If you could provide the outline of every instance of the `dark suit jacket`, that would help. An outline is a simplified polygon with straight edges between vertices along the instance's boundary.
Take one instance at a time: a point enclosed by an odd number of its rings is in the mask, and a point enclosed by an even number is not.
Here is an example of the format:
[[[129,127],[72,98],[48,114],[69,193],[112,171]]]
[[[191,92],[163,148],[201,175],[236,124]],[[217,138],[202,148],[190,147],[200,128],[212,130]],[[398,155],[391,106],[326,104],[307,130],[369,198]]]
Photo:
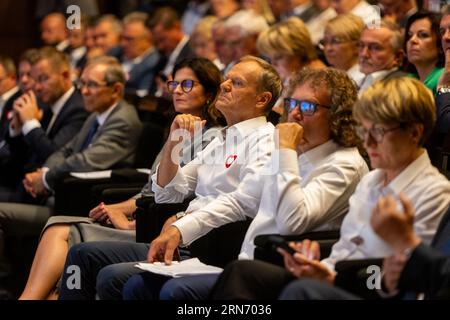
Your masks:
[[[134,65],[128,75],[130,77],[126,83],[125,90],[126,94],[135,94],[137,90],[149,89],[154,80],[155,75],[161,70],[161,55],[155,48],[138,64]],[[124,61],[123,52],[122,48],[120,46],[116,46],[109,50],[107,54],[117,58],[121,63]]]
[[[129,78],[126,84],[125,89],[126,94],[135,94],[137,90],[148,89],[154,80],[156,67],[160,59],[160,53],[155,49],[149,54],[138,64],[134,65],[129,73]]]
[[[436,128],[440,133],[444,133],[444,134],[450,131],[450,93],[441,93],[443,94],[438,94],[436,97],[436,113],[437,117]]]
[[[36,128],[31,131],[25,136],[20,136],[13,138],[8,138],[11,152],[16,152],[13,150],[23,150],[23,143],[28,150],[28,162],[33,164],[40,165],[53,153],[67,143],[77,133],[88,116],[88,112],[85,110],[83,100],[81,94],[77,91],[75,91],[69,98],[63,106],[53,124],[47,135],[46,131],[52,117],[51,111],[48,106],[43,108],[44,114],[40,128]]]
[[[432,244],[434,248],[421,244],[414,250],[401,275],[399,282],[399,289],[409,291],[425,293],[427,298],[434,299],[450,298],[450,209],[443,218],[437,232]]]
[[[9,129],[9,122],[7,118],[7,114],[12,110],[14,102],[17,98],[21,96],[21,91],[19,90],[5,102],[2,113],[0,116],[0,141],[4,140]]]
[[[87,149],[81,150],[84,142],[94,121],[96,121],[97,113],[92,114],[85,122],[77,135],[59,150],[50,156],[43,166],[50,168],[46,175],[46,180],[50,187],[54,186],[55,181],[66,173],[76,171],[81,172],[85,171],[102,170],[110,169],[116,167],[132,166],[134,159],[134,155],[138,140],[142,129],[142,125],[139,119],[135,108],[122,100],[108,117],[104,123],[95,134],[91,144]]]

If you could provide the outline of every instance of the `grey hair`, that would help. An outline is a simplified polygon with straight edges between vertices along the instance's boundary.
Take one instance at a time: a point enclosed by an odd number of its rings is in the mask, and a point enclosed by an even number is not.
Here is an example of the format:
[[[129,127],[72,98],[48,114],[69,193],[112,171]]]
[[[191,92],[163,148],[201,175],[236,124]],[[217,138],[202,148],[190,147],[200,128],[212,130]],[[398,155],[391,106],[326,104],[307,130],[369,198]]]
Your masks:
[[[113,57],[109,56],[102,56],[91,59],[85,68],[91,67],[95,65],[103,65],[107,66],[105,73],[105,82],[109,85],[117,83],[125,84],[126,80],[125,72],[124,72],[123,68],[117,59]]]
[[[115,16],[111,14],[105,14],[107,15],[102,15],[97,22],[97,25],[102,24],[100,23],[106,22],[110,23],[112,27],[112,30],[117,34],[121,34],[123,29],[122,24],[122,22]]]
[[[252,10],[239,10],[227,19],[224,24],[224,28],[240,27],[240,32],[242,37],[247,36],[260,34],[263,31],[269,28],[269,26],[266,21],[264,17],[256,13]]]

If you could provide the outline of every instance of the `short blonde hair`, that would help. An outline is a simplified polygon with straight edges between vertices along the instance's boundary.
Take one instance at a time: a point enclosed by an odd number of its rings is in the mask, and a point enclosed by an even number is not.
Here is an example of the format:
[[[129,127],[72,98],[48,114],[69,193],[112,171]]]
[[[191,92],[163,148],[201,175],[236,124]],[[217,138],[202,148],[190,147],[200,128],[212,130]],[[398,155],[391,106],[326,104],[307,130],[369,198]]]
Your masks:
[[[298,56],[302,62],[308,62],[317,58],[316,51],[309,32],[304,23],[298,17],[291,17],[291,18],[276,24],[261,33],[257,41],[257,48],[259,52],[267,55],[270,54],[275,54],[279,53]]]
[[[356,103],[353,110],[355,119],[359,121],[366,119],[375,123],[383,123],[388,124],[393,123],[397,123],[405,127],[415,123],[423,124],[424,128],[424,132],[419,144],[423,145],[426,140],[433,130],[436,119],[436,115],[434,98],[432,92],[423,84],[417,79],[406,77],[399,77],[386,80],[378,81],[366,90],[361,97]]]
[[[345,40],[351,40],[355,41],[359,40],[364,29],[365,25],[363,20],[359,17],[352,14],[344,14],[336,17],[332,19],[326,24],[325,28],[325,32],[328,32]]]
[[[212,39],[212,31],[213,27],[218,20],[218,18],[214,16],[210,15],[206,16],[200,20],[199,21],[195,26],[191,34],[191,38],[195,37],[196,36],[201,35],[208,39]]]

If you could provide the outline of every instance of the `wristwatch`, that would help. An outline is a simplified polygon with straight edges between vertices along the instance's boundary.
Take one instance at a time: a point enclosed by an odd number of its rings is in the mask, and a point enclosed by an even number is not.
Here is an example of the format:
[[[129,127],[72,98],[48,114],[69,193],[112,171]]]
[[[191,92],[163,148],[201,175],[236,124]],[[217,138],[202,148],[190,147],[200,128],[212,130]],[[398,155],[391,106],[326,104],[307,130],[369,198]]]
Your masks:
[[[185,211],[181,211],[177,213],[176,214],[176,220],[178,220],[182,218],[187,215]]]
[[[440,87],[439,87],[437,91],[437,93],[438,95],[446,93],[450,93],[450,86],[445,85]]]

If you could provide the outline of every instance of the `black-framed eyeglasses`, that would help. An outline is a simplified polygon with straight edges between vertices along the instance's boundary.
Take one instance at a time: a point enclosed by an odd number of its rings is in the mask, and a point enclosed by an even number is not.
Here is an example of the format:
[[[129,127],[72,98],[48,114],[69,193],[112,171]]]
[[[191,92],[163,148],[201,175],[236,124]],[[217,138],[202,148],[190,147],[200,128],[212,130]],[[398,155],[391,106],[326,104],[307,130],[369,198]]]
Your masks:
[[[111,85],[107,83],[99,83],[92,81],[88,81],[86,82],[82,80],[78,80],[75,84],[77,89],[80,90],[81,90],[85,87],[86,87],[90,90],[95,90],[100,88],[101,87],[106,87]]]
[[[300,100],[288,97],[284,99],[284,104],[289,113],[297,107],[299,107],[299,111],[300,111],[302,115],[308,116],[312,116],[317,110],[317,107],[320,106],[329,109],[332,107],[330,106],[320,104],[306,100]]]
[[[367,134],[369,134],[370,138],[374,141],[378,143],[382,142],[383,139],[385,135],[389,132],[391,132],[405,127],[403,125],[399,125],[397,126],[389,129],[377,127],[373,126],[368,130],[361,126],[357,126],[355,127],[355,131],[358,136],[361,140],[365,141],[366,139]]]
[[[194,86],[197,81],[190,79],[187,79],[183,80],[181,82],[172,80],[167,82],[167,88],[169,92],[169,93],[173,93],[180,84],[180,86],[182,91],[186,93],[188,93],[192,90]]]

